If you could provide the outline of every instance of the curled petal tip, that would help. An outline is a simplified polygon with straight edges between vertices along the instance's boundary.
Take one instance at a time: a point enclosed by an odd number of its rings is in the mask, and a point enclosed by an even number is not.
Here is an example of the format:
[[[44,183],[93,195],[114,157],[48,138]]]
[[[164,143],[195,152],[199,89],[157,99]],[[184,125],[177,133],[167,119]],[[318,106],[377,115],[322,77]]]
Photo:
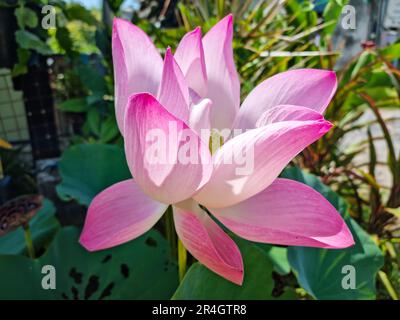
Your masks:
[[[335,80],[337,80],[336,72],[332,70],[329,70],[328,72],[330,77]]]
[[[334,125],[329,121],[324,118],[321,118],[321,119],[309,121],[309,122],[316,130],[320,136],[320,138],[330,130]]]
[[[335,235],[335,239],[327,246],[333,249],[343,249],[354,246],[355,245],[355,241],[351,232],[347,226],[347,224],[343,221],[342,229]]]
[[[200,26],[197,26],[192,32],[195,34],[201,34],[202,30]]]
[[[89,245],[88,247],[85,240],[84,233],[86,231],[83,231],[78,241],[86,250],[91,251]]]
[[[338,82],[336,72],[332,71],[329,71],[329,77],[331,81],[332,84],[333,82],[333,88],[331,98],[332,100],[332,98],[336,92],[338,84]]]
[[[322,244],[317,246],[319,247],[330,249],[345,249],[351,247],[355,245],[355,241],[352,234],[345,221],[343,219],[342,221],[341,228],[334,234],[330,236],[322,237],[313,237],[314,240],[318,241]],[[336,214],[340,215],[339,213]]]
[[[170,47],[167,47],[164,58],[164,66],[167,63],[168,64],[172,63],[173,57],[172,51]]]
[[[237,272],[234,277],[233,275],[232,278],[228,279],[230,280],[237,285],[241,286],[243,285],[244,275],[244,271],[242,268],[241,270],[237,270]]]
[[[202,41],[202,33],[200,27],[196,27],[195,29],[185,34],[181,40],[175,52],[174,57],[184,76],[189,87],[196,92],[199,96],[204,97],[207,92],[207,79],[206,68],[204,58],[204,51]]]
[[[122,22],[123,19],[116,17],[114,17],[113,20],[113,26],[115,27],[118,23]]]
[[[223,18],[219,23],[226,23],[227,31],[231,31],[233,27],[233,15],[231,14],[229,14]]]
[[[82,245],[86,250],[90,252],[94,252],[101,249],[97,247],[95,242],[91,241],[90,236],[87,231],[87,228],[84,227],[82,232],[80,236],[78,241],[80,245]]]
[[[122,18],[114,17],[113,20],[113,24],[112,29],[113,27],[113,32],[116,32],[116,29],[124,24],[127,25],[134,26],[135,28],[135,25],[129,21]]]
[[[330,122],[326,120],[322,120],[322,124],[321,126],[320,133],[323,134],[327,133],[334,125]]]
[[[337,81],[336,72],[332,70],[318,69],[314,69],[310,68],[312,69],[300,69],[303,70],[310,70],[316,72],[321,72],[319,73],[324,74],[325,72],[326,77],[330,79],[330,80]]]
[[[112,33],[113,38],[114,38],[118,36],[118,30],[117,30],[119,25],[122,21],[121,20],[123,19],[115,17],[113,18]]]
[[[78,241],[87,251],[92,252],[97,250],[96,245],[92,238],[90,234],[90,225],[85,224],[81,233]]]
[[[332,93],[331,98],[332,100],[332,96],[335,94],[337,87],[337,76],[335,71],[331,70],[312,69],[309,69],[315,71],[313,72],[318,72],[322,73],[322,76],[325,72],[325,78],[327,82],[331,84],[332,89]],[[306,68],[305,70],[307,70]],[[323,76],[322,78],[324,78]]]
[[[336,92],[337,88],[337,76],[335,71],[331,70],[316,70],[318,71],[322,71],[326,73],[326,80],[328,84],[329,82],[332,89],[331,88],[331,93],[330,98],[327,105],[326,106],[329,104],[330,100],[332,100],[333,97]]]
[[[92,252],[96,251],[96,249],[91,245],[89,241],[87,241],[87,240],[83,235],[79,238],[79,242],[87,251]]]

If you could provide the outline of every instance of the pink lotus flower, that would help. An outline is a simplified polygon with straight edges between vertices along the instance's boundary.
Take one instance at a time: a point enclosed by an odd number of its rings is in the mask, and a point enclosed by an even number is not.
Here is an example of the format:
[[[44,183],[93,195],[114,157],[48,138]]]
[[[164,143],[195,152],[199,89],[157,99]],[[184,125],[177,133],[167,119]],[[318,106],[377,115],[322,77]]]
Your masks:
[[[233,30],[231,15],[218,22],[202,39],[201,30],[197,28],[183,37],[174,55],[167,49],[164,60],[145,33],[129,22],[119,19],[114,20],[112,44],[115,73],[116,113],[119,128],[124,137],[126,157],[133,179],[120,182],[106,189],[94,198],[89,208],[83,232],[80,239],[81,244],[90,251],[112,247],[136,238],[152,228],[171,204],[178,237],[191,254],[212,271],[237,284],[243,282],[243,264],[240,252],[235,243],[199,205],[206,207],[222,224],[239,236],[252,241],[277,244],[329,248],[344,248],[354,244],[351,233],[335,208],[321,195],[306,185],[290,180],[277,178],[284,167],[300,152],[327,132],[333,126],[321,116],[336,90],[336,78],[333,72],[321,70],[307,69],[288,71],[269,78],[257,86],[244,101],[240,109],[240,84],[233,60],[232,42]],[[178,161],[160,162],[147,161],[146,154],[151,146],[145,136],[153,129],[161,130],[168,137],[172,136],[170,122],[176,123],[175,129],[178,136],[189,132],[190,138],[196,142],[197,163],[183,163]],[[245,133],[229,138],[214,154],[210,155],[208,140],[200,137],[200,129],[247,129]],[[245,175],[237,175],[238,164],[234,162],[226,163],[224,156],[249,149],[253,150],[253,170]],[[178,154],[184,146],[184,142],[166,139],[163,149],[176,160]]]

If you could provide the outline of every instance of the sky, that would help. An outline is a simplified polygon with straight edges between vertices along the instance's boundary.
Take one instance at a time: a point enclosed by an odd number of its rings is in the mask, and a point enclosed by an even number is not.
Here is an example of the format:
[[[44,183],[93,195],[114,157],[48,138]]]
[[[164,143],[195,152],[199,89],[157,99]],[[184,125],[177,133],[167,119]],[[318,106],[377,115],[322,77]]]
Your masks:
[[[79,3],[83,5],[88,8],[100,8],[102,3],[102,0],[67,0],[67,2],[72,3]]]
[[[72,2],[79,3],[83,5],[88,8],[101,8],[102,2],[102,0],[66,0],[67,2],[72,3]],[[133,7],[136,2],[135,0],[125,0],[122,6],[133,5]]]

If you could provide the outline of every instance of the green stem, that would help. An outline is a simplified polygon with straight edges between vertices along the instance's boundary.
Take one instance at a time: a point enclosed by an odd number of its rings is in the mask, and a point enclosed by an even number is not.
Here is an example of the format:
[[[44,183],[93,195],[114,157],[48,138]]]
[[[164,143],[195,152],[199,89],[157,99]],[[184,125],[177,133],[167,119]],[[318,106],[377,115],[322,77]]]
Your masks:
[[[186,272],[187,258],[187,253],[186,249],[183,245],[181,241],[178,238],[178,259],[179,277],[179,278],[180,283],[183,279]]]
[[[178,259],[178,263],[179,281],[181,282],[186,272],[187,260],[187,252],[181,241],[177,237],[174,226],[173,215],[173,211],[171,206],[169,206],[165,214],[165,228],[167,241],[169,242],[171,250],[170,251],[172,260]]]
[[[35,259],[35,251],[32,239],[30,230],[29,223],[27,223],[23,225],[24,230],[25,240],[28,252],[28,254],[31,259]]]
[[[172,208],[173,207],[169,206],[165,214],[165,218],[166,238],[170,245],[170,252],[172,260],[176,259],[177,254],[177,250],[176,246],[177,242],[175,230],[174,225]]]

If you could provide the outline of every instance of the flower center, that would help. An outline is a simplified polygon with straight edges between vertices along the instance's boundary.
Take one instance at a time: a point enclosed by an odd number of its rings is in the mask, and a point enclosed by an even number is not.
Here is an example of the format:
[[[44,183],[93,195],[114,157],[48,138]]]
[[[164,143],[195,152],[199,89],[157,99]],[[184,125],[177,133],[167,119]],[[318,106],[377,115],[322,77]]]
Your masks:
[[[210,134],[209,143],[209,149],[211,154],[213,155],[224,143],[224,137],[219,130],[213,129],[212,129]]]

